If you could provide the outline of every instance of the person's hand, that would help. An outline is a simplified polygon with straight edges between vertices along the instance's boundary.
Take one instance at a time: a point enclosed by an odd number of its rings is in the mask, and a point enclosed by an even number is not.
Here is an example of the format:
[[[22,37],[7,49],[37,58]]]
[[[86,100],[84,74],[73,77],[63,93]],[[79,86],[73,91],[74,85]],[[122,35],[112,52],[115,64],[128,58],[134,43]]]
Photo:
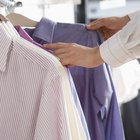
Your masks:
[[[73,43],[55,43],[53,44],[44,44],[43,47],[45,48],[54,49],[54,54],[59,58],[61,63],[65,66],[69,66],[73,65],[80,66],[88,68],[96,67],[103,63],[104,63],[101,57],[100,58],[99,47],[91,48],[80,45]]]
[[[8,19],[1,14],[0,15],[0,22],[3,21],[5,21],[5,23]]]
[[[122,16],[124,17],[111,17],[99,19],[90,23],[87,25],[87,29],[92,30],[98,30],[103,36],[105,40],[109,38],[124,27],[130,20],[131,19],[127,16]]]

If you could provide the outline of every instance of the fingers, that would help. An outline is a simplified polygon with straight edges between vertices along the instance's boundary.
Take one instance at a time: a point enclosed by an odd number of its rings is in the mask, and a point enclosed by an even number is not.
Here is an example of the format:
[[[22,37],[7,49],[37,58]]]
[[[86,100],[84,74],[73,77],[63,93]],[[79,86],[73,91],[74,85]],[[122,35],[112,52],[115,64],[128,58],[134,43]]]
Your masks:
[[[54,52],[55,55],[63,54],[68,52],[68,49],[66,48],[61,48],[54,50]]]
[[[106,40],[116,33],[118,30],[112,30],[105,27],[102,27],[97,30],[102,34],[102,35],[104,39],[105,40]]]
[[[104,23],[104,19],[101,19],[94,21],[90,23],[86,26],[88,28],[86,29],[92,30],[96,30],[104,26],[105,26]]]
[[[71,66],[73,65],[85,67],[91,67],[94,59],[93,60],[94,54],[93,56],[94,52],[93,47],[92,49],[75,43],[56,43],[54,44],[44,45],[44,47],[54,49],[54,54],[60,59],[59,61],[63,64],[61,65],[67,66]]]
[[[107,40],[110,36],[111,38],[110,32],[111,31],[105,28],[106,27],[102,27],[99,29],[98,30],[102,35],[104,39],[105,40]]]
[[[55,43],[51,44],[44,44],[43,47],[44,48],[54,49],[54,54],[59,58],[61,63],[62,63],[63,66],[69,66],[73,65],[69,62],[71,62],[71,58],[70,54],[71,54],[69,51],[69,45],[72,43]]]
[[[65,66],[69,68],[69,67],[73,67],[75,65],[70,64],[66,65]]]
[[[67,44],[65,43],[54,43],[52,44],[44,44],[43,47],[44,48],[54,49],[65,48],[67,47]]]
[[[64,66],[71,66],[69,59],[68,60],[66,56],[66,59],[65,57],[61,59],[60,60],[61,64]]]
[[[72,66],[72,63],[71,63],[73,59],[71,55],[68,53],[61,53],[56,55],[60,60],[61,64],[64,66]]]

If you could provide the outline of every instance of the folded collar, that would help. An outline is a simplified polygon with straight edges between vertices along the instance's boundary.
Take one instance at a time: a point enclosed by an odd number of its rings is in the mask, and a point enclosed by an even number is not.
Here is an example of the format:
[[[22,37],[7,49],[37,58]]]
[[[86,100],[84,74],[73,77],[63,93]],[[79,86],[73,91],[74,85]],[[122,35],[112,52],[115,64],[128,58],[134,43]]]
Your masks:
[[[15,26],[15,28],[21,37],[29,41],[29,42],[33,42],[33,39],[28,35],[24,29],[23,30],[21,26]]]
[[[44,18],[43,17],[37,25],[34,32],[32,37],[34,38],[34,37],[44,40],[45,42],[52,43],[53,39],[54,28],[55,28],[56,23],[48,19]]]
[[[0,35],[1,33],[0,38],[0,42],[1,40],[0,47],[0,71],[4,72],[6,70],[6,66],[7,62],[8,54],[12,41],[11,37],[10,37],[5,28],[2,24],[1,22],[0,25]]]

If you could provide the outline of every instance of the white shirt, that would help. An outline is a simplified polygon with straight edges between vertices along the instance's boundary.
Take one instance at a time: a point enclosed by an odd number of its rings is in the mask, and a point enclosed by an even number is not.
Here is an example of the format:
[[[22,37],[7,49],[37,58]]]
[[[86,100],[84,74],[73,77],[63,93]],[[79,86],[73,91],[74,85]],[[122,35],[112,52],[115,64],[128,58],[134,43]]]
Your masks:
[[[12,34],[8,32],[9,28],[2,23],[0,25],[0,91],[0,140],[75,140],[87,140],[79,118],[78,113],[72,99],[69,82],[67,77],[68,75],[66,71],[59,61],[51,54],[18,37],[13,32],[14,39],[12,38]]]
[[[139,11],[129,14],[130,20],[127,24],[122,30],[118,32],[110,38],[104,42],[104,43],[100,45],[100,53],[103,60],[111,66],[114,67],[120,66],[121,65],[132,60],[140,57],[140,19],[140,9]]]
[[[112,68],[112,76],[116,92],[117,100],[120,106],[123,103],[129,102],[130,101],[135,98],[136,98],[139,93],[138,91],[140,88],[140,66],[138,61],[136,60],[132,60],[134,61],[131,61],[119,67]]]

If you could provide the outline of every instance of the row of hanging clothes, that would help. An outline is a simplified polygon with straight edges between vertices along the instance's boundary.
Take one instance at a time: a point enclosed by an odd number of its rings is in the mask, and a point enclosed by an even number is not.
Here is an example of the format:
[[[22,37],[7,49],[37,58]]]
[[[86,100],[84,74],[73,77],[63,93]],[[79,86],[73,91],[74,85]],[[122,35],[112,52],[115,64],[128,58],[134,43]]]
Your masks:
[[[5,140],[9,139],[18,140],[34,139],[37,140],[49,139],[72,140],[74,139],[79,140],[86,140],[90,139],[87,129],[84,117],[82,111],[74,86],[71,76],[67,70],[67,69],[62,66],[57,58],[51,54],[37,47],[32,43],[20,37],[18,33],[8,20],[7,22],[0,22],[0,30],[1,34],[0,39],[1,40],[0,47],[0,63],[1,70],[0,79],[0,96],[1,101],[0,106],[1,111],[0,114],[1,119],[0,126],[0,139]]]
[[[93,47],[103,42],[100,32],[86,30],[85,25],[81,24],[72,24],[55,22],[43,17],[39,22],[34,21],[22,15],[13,13],[7,16],[8,20],[4,21],[0,23],[0,87],[0,140],[6,140],[10,139],[15,140],[124,140],[124,136],[121,118],[111,74],[110,68],[106,63],[96,68],[89,68],[91,69],[76,66],[68,68],[62,66],[58,58],[53,55],[53,50],[46,50],[42,49],[42,45],[46,43],[64,42],[67,43],[77,43],[89,47]]]

